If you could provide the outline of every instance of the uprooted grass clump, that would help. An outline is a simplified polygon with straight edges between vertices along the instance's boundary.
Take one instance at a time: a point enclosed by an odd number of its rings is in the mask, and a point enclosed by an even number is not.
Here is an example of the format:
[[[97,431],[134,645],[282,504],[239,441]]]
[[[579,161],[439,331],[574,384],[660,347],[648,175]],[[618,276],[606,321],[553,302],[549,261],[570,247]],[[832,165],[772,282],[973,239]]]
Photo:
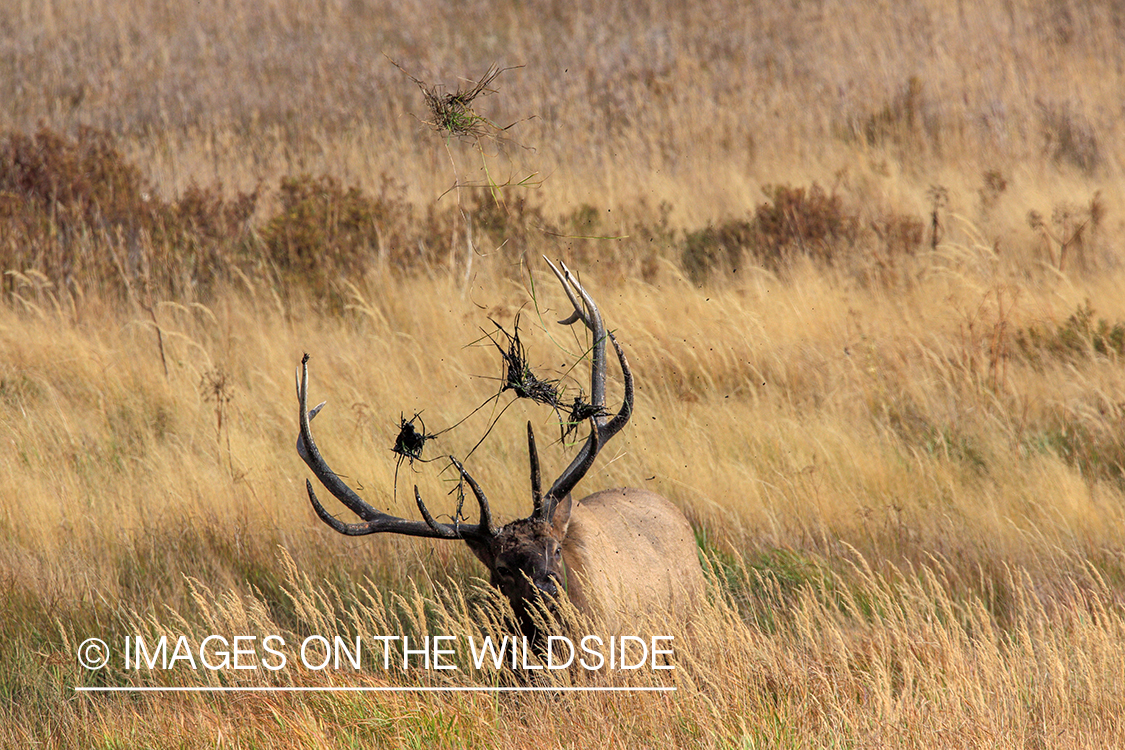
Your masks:
[[[502,73],[522,66],[502,68],[494,64],[478,79],[466,88],[459,87],[451,93],[441,84],[428,85],[409,73],[397,62],[392,59],[391,63],[406,75],[422,91],[431,119],[424,123],[440,134],[461,138],[478,139],[496,135],[508,128],[499,126],[477,113],[473,108],[474,102],[481,97],[496,93],[493,83]]]
[[[403,461],[409,461],[412,467],[415,461],[428,462],[421,456],[426,442],[458,428],[485,406],[509,391],[513,392],[517,399],[528,399],[535,403],[547,406],[558,416],[564,440],[584,423],[593,418],[607,416],[606,410],[585,400],[582,390],[567,405],[560,380],[539,378],[530,366],[527,352],[519,331],[519,318],[517,314],[513,333],[509,334],[499,323],[491,321],[506,344],[506,348],[489,333],[484,334],[500,354],[502,370],[499,390],[470,412],[453,424],[435,433],[428,433],[418,412],[410,421],[400,415],[400,429],[391,451],[396,455],[396,476]],[[482,444],[499,421],[507,407],[503,408],[488,426],[467,455],[472,455]],[[456,490],[459,494],[458,515],[464,499],[463,475]]]
[[[567,404],[563,394],[564,388],[558,379],[543,379],[536,375],[529,365],[526,349],[519,336],[519,321],[517,316],[513,334],[509,334],[503,327],[493,321],[498,331],[507,341],[507,349],[489,337],[501,355],[503,370],[499,395],[511,390],[519,398],[524,398],[549,407],[559,416],[564,440],[589,419],[603,417],[608,414],[604,407],[588,402],[582,390]]]
[[[566,417],[563,421],[562,426],[563,430],[562,439],[565,440],[584,423],[591,419],[609,416],[605,408],[585,401],[580,392],[566,409]]]

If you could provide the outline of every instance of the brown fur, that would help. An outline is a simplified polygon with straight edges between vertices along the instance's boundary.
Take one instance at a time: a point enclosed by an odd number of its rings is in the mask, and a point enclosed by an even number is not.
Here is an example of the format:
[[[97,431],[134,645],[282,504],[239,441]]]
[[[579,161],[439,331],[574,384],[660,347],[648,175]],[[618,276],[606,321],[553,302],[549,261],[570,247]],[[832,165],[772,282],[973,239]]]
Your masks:
[[[625,627],[641,618],[671,616],[681,620],[705,588],[693,530],[679,509],[660,495],[647,490],[631,488],[616,488],[595,493],[581,500],[571,513],[569,529],[563,548],[568,596],[580,611],[602,619],[609,627]]]
[[[542,594],[554,596],[558,587],[564,587],[575,608],[614,629],[624,628],[648,618],[683,620],[705,587],[692,528],[681,512],[667,500],[651,491],[632,488],[617,488],[593,494],[573,504],[569,497],[559,504],[551,524],[526,518],[506,525],[488,542],[469,541],[470,547],[490,570],[492,583],[510,600],[518,616],[526,623],[527,602]]]

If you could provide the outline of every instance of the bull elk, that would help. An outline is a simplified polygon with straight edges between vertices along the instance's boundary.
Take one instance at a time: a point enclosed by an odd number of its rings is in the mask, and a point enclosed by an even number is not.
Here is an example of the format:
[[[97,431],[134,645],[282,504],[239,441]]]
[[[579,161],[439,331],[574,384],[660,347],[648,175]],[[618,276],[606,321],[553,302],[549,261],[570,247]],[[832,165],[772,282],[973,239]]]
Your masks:
[[[599,491],[573,503],[570,493],[587,473],[601,449],[627,424],[633,409],[633,379],[625,354],[612,333],[607,332],[594,301],[563,263],[561,271],[548,260],[575,311],[559,324],[568,325],[581,321],[592,333],[591,400],[595,412],[587,440],[565,470],[544,493],[532,424],[527,427],[533,514],[496,528],[484,490],[457,459],[450,459],[480,506],[477,524],[436,522],[414,486],[415,500],[422,520],[410,520],[383,513],[362,500],[325,462],[310,433],[310,422],[325,404],[308,410],[307,354],[302,363],[298,385],[300,432],[296,451],[328,491],[363,521],[347,524],[326,511],[306,479],[308,497],[319,519],[341,534],[356,536],[384,532],[430,538],[463,540],[489,571],[491,584],[509,599],[525,633],[535,633],[531,620],[532,603],[541,598],[551,607],[561,585],[578,610],[614,627],[645,617],[683,616],[705,587],[692,529],[683,514],[665,498],[645,489],[621,488]],[[611,418],[606,408],[606,339],[613,344],[623,374],[624,396],[620,409]]]

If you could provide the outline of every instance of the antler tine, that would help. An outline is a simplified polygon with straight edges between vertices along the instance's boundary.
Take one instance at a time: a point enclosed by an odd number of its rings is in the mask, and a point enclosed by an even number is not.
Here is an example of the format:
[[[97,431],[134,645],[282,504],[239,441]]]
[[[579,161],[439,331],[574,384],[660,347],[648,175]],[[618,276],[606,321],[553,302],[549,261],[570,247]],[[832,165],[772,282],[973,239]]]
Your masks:
[[[528,421],[527,426],[528,447],[533,503],[533,517],[542,520],[546,520],[546,509],[544,505],[541,484],[541,475],[540,466],[533,429],[531,421]]]
[[[307,362],[310,356],[306,353],[302,359],[301,369],[298,384],[298,396],[300,411],[300,431],[297,442],[297,452],[324,486],[347,507],[366,521],[372,521],[382,514],[356,495],[324,461],[311,435],[310,422],[321,410],[327,402],[323,402],[310,412],[307,408],[308,376]]]
[[[489,503],[480,486],[477,482],[465,469],[459,461],[451,456],[450,458],[454,465],[458,470],[461,476],[469,485],[478,503],[480,514],[480,521],[479,526],[480,530],[489,536],[493,536],[497,533],[493,523]]]
[[[417,506],[427,525],[435,532],[435,536],[443,538],[457,538],[457,534],[452,529],[438,524],[435,520],[422,500],[417,485],[414,485],[414,494]]]
[[[422,503],[416,489],[415,496],[425,521],[415,521],[397,517],[381,512],[368,504],[340,479],[339,475],[330,468],[321,455],[311,434],[310,421],[323,409],[324,403],[309,411],[307,406],[309,354],[303,356],[297,384],[300,430],[296,447],[298,453],[324,487],[350,510],[363,519],[365,523],[345,523],[328,513],[316,497],[310,481],[306,480],[308,495],[316,513],[325,523],[340,533],[353,536],[384,532],[431,538],[455,538],[489,536],[495,533],[483,494],[478,494],[478,500],[481,504],[481,523],[476,525],[461,524],[455,525],[436,523]],[[479,493],[479,487],[458,464],[463,476],[467,478],[475,492]]]
[[[566,319],[558,321],[561,325],[570,325],[580,319],[586,321],[585,311],[575,295],[568,280],[573,275],[561,260],[559,262],[562,266],[565,272],[565,276],[545,254],[543,257],[559,281],[573,306],[574,310]]]
[[[620,431],[628,421],[631,416],[634,402],[634,380],[625,353],[612,332],[607,334],[614,348],[621,366],[624,384],[624,393],[622,406],[612,420],[601,427],[602,432],[601,439],[606,442]]]
[[[576,279],[568,267],[561,260],[562,272],[544,255],[546,261],[560,282],[575,311],[567,318],[558,322],[563,325],[571,325],[581,319],[593,336],[591,375],[591,401],[594,406],[601,408],[605,403],[605,350],[606,332],[601,315],[593,299]]]
[[[591,368],[591,401],[595,414],[591,421],[591,434],[578,454],[546,494],[547,518],[553,515],[555,506],[582,478],[591,465],[601,447],[624,427],[632,413],[634,397],[633,377],[623,350],[612,333],[607,333],[596,303],[561,260],[562,272],[545,256],[546,260],[574,307],[574,314],[559,323],[569,325],[581,319],[594,337]],[[624,381],[624,401],[616,415],[610,420],[605,413],[605,396],[606,368],[605,345],[606,339],[612,342],[622,369]]]
[[[371,523],[355,524],[349,524],[341,521],[327,512],[316,496],[310,481],[306,479],[306,487],[310,501],[316,513],[321,520],[338,532],[345,535],[356,536],[372,533],[369,529]]]
[[[583,449],[563,474],[554,484],[548,493],[546,507],[546,519],[552,518],[558,501],[570,493],[587,472],[596,458],[602,443],[602,435],[595,418],[591,417],[591,429],[590,436]]]

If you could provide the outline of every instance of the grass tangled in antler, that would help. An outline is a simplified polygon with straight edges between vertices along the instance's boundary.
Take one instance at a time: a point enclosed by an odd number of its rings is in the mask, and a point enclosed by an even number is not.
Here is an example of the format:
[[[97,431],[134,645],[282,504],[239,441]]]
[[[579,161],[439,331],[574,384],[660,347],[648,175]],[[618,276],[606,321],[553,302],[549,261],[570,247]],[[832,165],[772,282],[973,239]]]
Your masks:
[[[419,413],[415,413],[411,420],[405,420],[404,416],[400,415],[400,431],[397,436],[395,443],[391,450],[398,456],[397,462],[400,466],[403,460],[408,460],[412,465],[415,460],[422,460],[422,452],[426,441],[437,436],[426,432],[424,423]],[[415,420],[421,425],[421,432],[415,426]]]
[[[503,360],[503,372],[500,393],[510,390],[514,391],[518,398],[527,398],[557,410],[561,407],[561,394],[558,380],[543,380],[536,376],[528,363],[526,350],[519,337],[519,320],[517,316],[513,334],[508,334],[506,330],[496,322],[492,321],[498,330],[507,340],[507,350],[489,336],[500,352]]]
[[[413,466],[414,461],[429,462],[421,457],[426,442],[457,427],[487,404],[496,400],[506,391],[513,391],[518,398],[526,398],[549,407],[558,414],[564,441],[583,424],[593,417],[602,417],[608,414],[604,408],[587,402],[581,390],[568,406],[564,401],[560,381],[553,379],[542,379],[535,374],[529,364],[526,348],[520,338],[519,319],[517,315],[513,333],[509,334],[500,324],[493,321],[499,335],[506,339],[506,347],[490,333],[485,332],[484,337],[491,341],[501,356],[503,364],[500,389],[471,413],[454,424],[433,434],[427,432],[419,413],[415,413],[410,421],[400,414],[400,430],[391,451],[398,456],[395,472],[395,492],[397,497],[398,470],[405,459]],[[450,493],[457,493],[457,508],[453,517],[455,523],[463,520],[462,511],[465,497],[462,476]],[[471,455],[486,438],[507,408],[506,405],[491,423],[485,433],[467,454]]]
[[[560,382],[556,380],[544,380],[535,375],[528,363],[526,350],[519,336],[519,321],[517,316],[514,333],[510,334],[500,325],[492,321],[499,331],[507,340],[507,350],[489,336],[502,355],[504,370],[501,380],[502,385],[498,395],[510,390],[519,398],[527,398],[550,407],[559,415],[563,441],[591,418],[607,416],[608,412],[603,408],[587,402],[581,389],[569,405],[564,404]]]
[[[569,412],[566,419],[562,421],[562,437],[564,441],[583,424],[593,417],[601,418],[610,414],[606,409],[587,402],[583,400],[584,394],[580,391],[579,395],[575,397],[569,408]]]
[[[396,460],[394,480],[394,494],[397,499],[398,474],[403,461],[408,461],[412,469],[415,461],[430,462],[421,456],[426,442],[439,434],[431,434],[426,431],[425,424],[419,412],[415,412],[414,416],[408,421],[400,412],[400,430],[391,451],[397,456]],[[421,426],[420,430],[415,425],[415,421]]]

